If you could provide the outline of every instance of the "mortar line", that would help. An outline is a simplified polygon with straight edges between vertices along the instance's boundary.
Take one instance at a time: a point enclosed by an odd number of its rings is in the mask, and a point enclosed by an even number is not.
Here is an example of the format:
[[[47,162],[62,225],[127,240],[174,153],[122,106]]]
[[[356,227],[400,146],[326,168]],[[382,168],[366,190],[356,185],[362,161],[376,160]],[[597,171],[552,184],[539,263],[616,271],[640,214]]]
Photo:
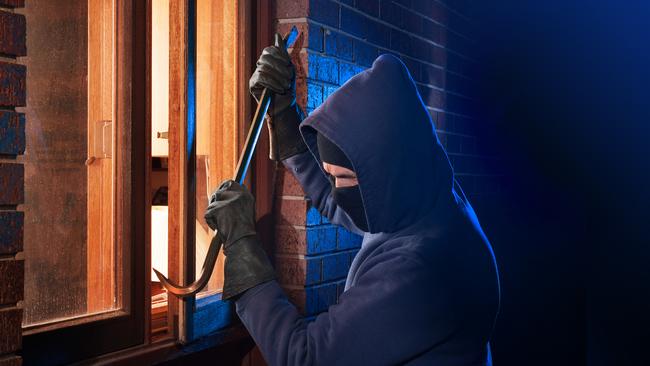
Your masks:
[[[282,24],[291,23],[300,23],[305,22],[313,24],[329,30],[337,32],[354,39],[368,44],[381,50],[398,54],[403,57],[407,57],[430,66],[441,69],[464,78],[472,80],[469,77],[451,70],[449,70],[444,66],[439,65],[390,49],[359,37],[339,28],[335,28],[309,18],[284,18]],[[433,43],[436,46],[467,59],[472,62],[477,63],[476,61],[453,50]],[[410,35],[418,36],[414,34],[395,27],[394,28]],[[319,54],[321,53],[311,50],[309,51]]]
[[[377,22],[390,28],[398,30],[408,34],[432,45],[446,49],[451,52],[470,61],[477,62],[470,57],[462,54],[452,49],[447,48],[443,45],[423,37],[411,32],[406,31],[383,20],[367,14],[349,5],[341,3],[336,0],[332,0],[341,6],[351,10],[359,14]],[[445,28],[455,33],[457,33],[451,29],[445,26]]]

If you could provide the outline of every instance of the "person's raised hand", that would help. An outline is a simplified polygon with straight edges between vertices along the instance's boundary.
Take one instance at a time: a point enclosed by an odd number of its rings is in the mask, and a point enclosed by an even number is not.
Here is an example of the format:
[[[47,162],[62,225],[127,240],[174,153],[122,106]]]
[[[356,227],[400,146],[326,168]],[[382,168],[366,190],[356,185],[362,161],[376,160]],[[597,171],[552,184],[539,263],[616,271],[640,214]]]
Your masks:
[[[272,93],[270,106],[268,112],[270,118],[267,122],[270,144],[270,159],[276,161],[285,159],[308,150],[300,134],[298,127],[303,118],[302,112],[296,103],[296,80],[295,69],[286,48],[285,42],[280,35],[276,33],[274,46],[266,47],[258,60],[256,69],[249,81],[249,90],[259,103],[262,93],[265,88]]]
[[[273,118],[295,104],[295,70],[289,54],[286,49],[285,42],[279,34],[275,34],[275,45],[264,48],[264,49],[256,64],[257,66],[249,81],[249,89],[252,95],[259,101],[261,97],[262,91],[266,88],[273,92],[272,105],[269,111],[269,116]]]

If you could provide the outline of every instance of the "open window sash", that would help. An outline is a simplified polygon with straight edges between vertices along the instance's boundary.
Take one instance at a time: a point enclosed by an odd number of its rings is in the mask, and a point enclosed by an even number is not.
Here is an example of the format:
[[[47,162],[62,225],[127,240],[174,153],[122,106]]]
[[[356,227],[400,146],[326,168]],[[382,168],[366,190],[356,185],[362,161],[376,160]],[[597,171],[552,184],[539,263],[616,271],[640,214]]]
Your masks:
[[[169,123],[169,277],[173,282],[187,284],[193,282],[198,276],[214,232],[207,225],[203,217],[210,195],[223,180],[232,178],[246,132],[246,115],[249,98],[242,75],[247,75],[248,39],[248,15],[251,1],[216,2],[208,0],[170,0],[170,110]],[[170,322],[178,318],[179,339],[184,343],[231,325],[234,314],[232,303],[221,300],[224,256],[221,252],[207,287],[195,296],[180,300],[169,296]]]

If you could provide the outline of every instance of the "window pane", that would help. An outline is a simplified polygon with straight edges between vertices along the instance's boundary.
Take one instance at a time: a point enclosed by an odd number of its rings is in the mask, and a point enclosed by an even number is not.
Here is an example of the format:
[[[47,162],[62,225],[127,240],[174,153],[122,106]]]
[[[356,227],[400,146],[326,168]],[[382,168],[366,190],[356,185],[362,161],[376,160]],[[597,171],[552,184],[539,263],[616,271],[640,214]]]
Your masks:
[[[213,233],[209,228],[203,217],[211,194],[223,180],[232,178],[239,156],[238,140],[240,132],[237,125],[237,43],[237,1],[229,2],[205,0],[196,0],[197,26],[196,43],[196,229],[196,276],[199,276]],[[221,253],[210,281],[204,292],[221,292],[223,284],[223,253]]]
[[[114,93],[114,0],[69,1],[65,0],[31,0],[26,2],[25,11],[29,29],[27,67],[27,147],[25,155],[25,253],[26,261],[24,327],[118,308],[120,295],[116,280],[114,221],[115,164],[113,159],[115,146]]]

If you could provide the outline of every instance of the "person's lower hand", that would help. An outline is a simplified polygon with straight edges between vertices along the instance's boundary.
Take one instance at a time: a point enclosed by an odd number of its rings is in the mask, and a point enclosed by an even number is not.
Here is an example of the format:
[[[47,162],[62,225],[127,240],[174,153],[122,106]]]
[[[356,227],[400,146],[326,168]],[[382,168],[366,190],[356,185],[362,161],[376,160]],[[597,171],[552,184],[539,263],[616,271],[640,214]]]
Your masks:
[[[210,198],[210,203],[205,213],[206,222],[218,235],[224,246],[224,253],[226,257],[224,267],[224,285],[222,299],[228,299],[234,297],[259,284],[266,282],[275,278],[275,273],[264,251],[260,245],[256,235],[255,225],[254,198],[247,188],[230,179],[223,182]]]

